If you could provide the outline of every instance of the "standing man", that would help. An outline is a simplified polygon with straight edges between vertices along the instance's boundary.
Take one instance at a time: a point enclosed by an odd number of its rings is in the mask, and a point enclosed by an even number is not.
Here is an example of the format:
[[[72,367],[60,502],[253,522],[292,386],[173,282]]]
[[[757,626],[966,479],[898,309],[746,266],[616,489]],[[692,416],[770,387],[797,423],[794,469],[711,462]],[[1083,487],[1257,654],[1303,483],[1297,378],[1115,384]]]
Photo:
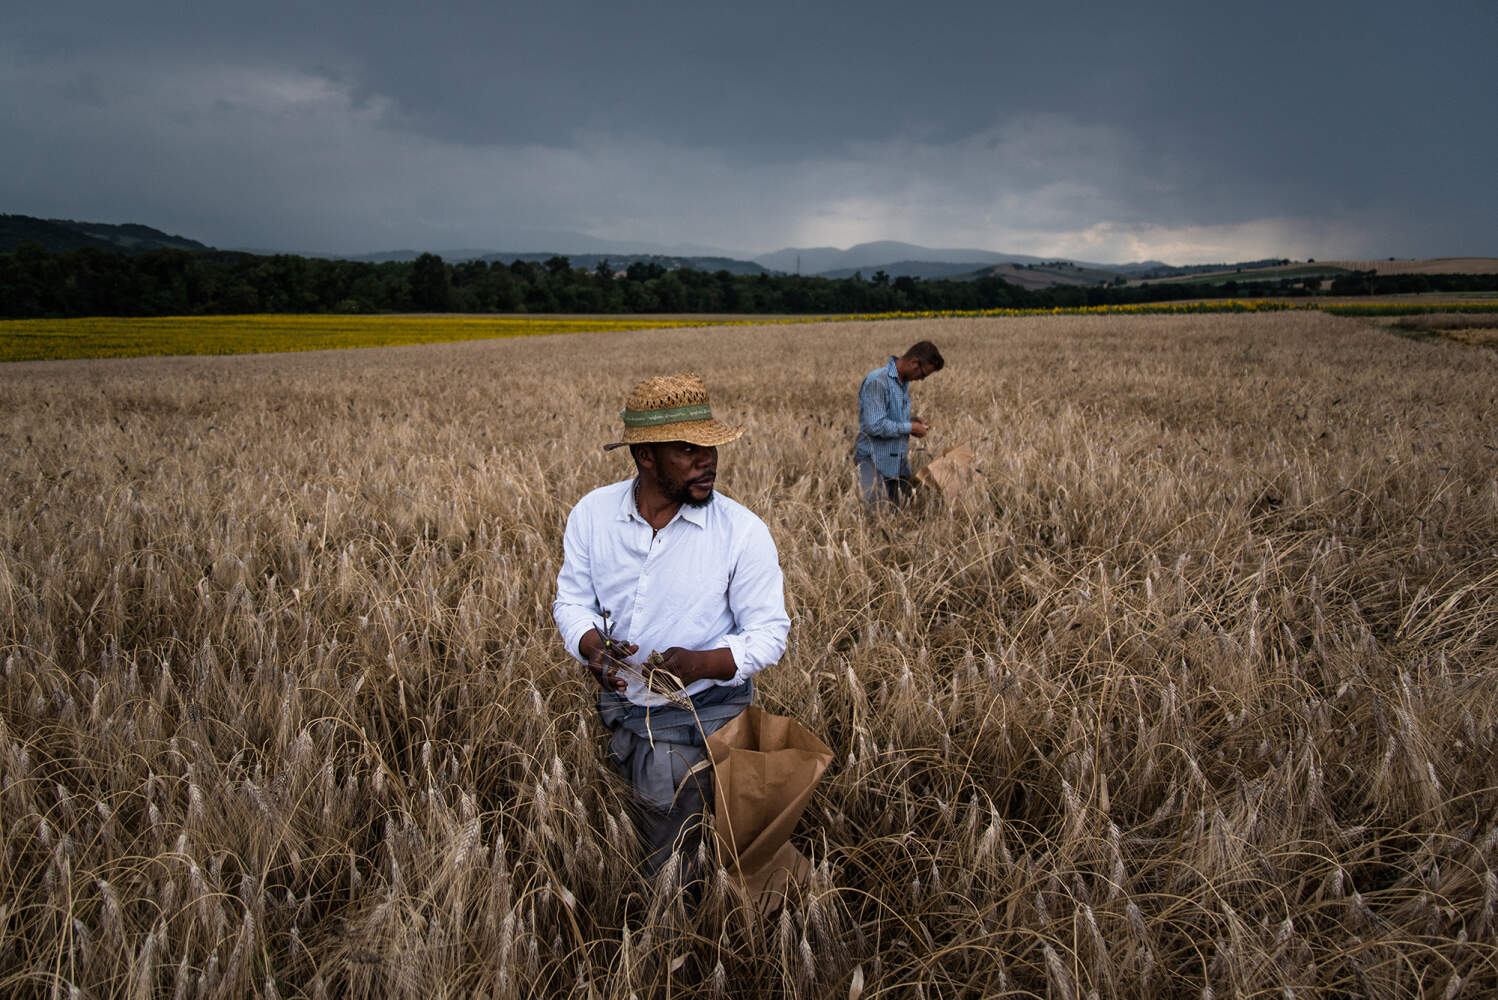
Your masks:
[[[609,746],[612,766],[630,781],[636,794],[636,825],[646,843],[646,872],[654,878],[677,848],[690,862],[700,842],[702,817],[713,805],[710,768],[692,769],[706,759],[705,738],[750,705],[754,673],[776,662],[785,650],[789,626],[776,547],[765,524],[743,505],[714,492],[718,446],[736,440],[744,431],[713,419],[704,383],[695,373],[652,377],[636,385],[623,409],[623,439],[604,448],[630,447],[636,475],[592,491],[580,500],[568,517],[553,613],[567,651],[586,667],[601,687],[597,710],[612,736]],[[640,671],[648,683],[619,676],[618,660]],[[653,667],[646,660],[656,651],[661,657]]]
[[[859,389],[859,428],[854,455],[863,497],[870,504],[889,502],[901,504],[909,497],[911,490],[911,470],[908,458],[909,437],[925,437],[929,426],[919,417],[912,415],[908,383],[921,380],[944,367],[944,359],[931,341],[919,341],[899,357],[891,357],[887,364],[868,373]]]

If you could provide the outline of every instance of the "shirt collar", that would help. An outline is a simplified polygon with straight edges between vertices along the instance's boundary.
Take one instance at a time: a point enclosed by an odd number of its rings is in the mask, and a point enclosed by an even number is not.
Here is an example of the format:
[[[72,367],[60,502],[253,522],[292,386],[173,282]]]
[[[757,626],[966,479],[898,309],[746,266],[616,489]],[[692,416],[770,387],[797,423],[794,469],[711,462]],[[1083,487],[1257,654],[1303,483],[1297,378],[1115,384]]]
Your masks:
[[[901,378],[896,364],[897,360],[896,356],[890,356],[888,363],[884,371],[886,375],[904,389],[906,384]]]
[[[634,497],[636,477],[625,481],[617,519],[622,521],[635,520],[641,523],[647,523],[637,508]],[[684,520],[701,528],[707,528],[706,522],[711,503],[701,507],[695,507],[683,503],[668,525],[678,519]]]
[[[617,515],[617,520],[626,521],[633,519],[644,521],[639,513],[634,500],[634,491],[637,477],[633,477],[620,483],[623,488]]]
[[[713,503],[717,502],[716,498],[705,505],[699,508],[684,503],[679,510],[677,516],[701,528],[706,528],[706,522],[709,510]]]

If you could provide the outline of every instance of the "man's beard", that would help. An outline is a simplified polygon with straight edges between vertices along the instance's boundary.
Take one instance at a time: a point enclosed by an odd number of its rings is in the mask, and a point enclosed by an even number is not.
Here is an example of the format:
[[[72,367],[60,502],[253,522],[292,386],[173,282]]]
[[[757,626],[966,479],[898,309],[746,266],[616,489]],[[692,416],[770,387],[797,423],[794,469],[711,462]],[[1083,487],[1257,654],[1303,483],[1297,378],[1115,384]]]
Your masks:
[[[706,497],[699,499],[692,495],[690,482],[677,482],[660,475],[657,482],[658,488],[668,501],[696,508],[706,507],[712,500],[715,492],[710,490]]]

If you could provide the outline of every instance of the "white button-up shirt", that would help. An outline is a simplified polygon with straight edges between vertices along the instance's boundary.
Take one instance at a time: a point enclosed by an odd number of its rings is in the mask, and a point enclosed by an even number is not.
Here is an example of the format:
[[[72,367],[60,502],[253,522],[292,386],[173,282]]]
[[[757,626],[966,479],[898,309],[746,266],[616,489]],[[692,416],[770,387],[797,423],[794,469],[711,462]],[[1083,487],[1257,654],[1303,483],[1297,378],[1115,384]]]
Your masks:
[[[633,478],[591,491],[570,511],[564,535],[564,562],[558,576],[553,615],[568,653],[580,661],[579,642],[590,628],[602,629],[602,610],[609,610],[615,638],[639,645],[630,662],[640,666],[651,652],[677,646],[691,650],[730,649],[737,670],[732,680],[699,679],[686,686],[687,694],[697,694],[716,684],[736,684],[779,659],[785,649],[789,627],[777,550],[767,527],[753,512],[719,492],[703,508],[683,504],[671,521],[656,533],[636,509]],[[668,700],[631,681],[623,694],[633,703],[652,706],[666,704]]]

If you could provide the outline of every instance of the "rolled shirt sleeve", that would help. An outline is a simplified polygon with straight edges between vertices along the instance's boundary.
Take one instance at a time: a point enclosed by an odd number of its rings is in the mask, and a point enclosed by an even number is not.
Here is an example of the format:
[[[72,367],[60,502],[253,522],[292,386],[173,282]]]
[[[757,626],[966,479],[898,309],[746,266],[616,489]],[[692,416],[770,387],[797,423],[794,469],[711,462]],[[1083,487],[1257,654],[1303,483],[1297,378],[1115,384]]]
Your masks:
[[[732,654],[737,668],[732,683],[737,683],[778,661],[785,651],[790,624],[784,601],[783,576],[778,560],[778,553],[767,527],[756,519],[749,526],[728,587],[728,602],[735,621],[735,630],[726,635],[725,644]]]

